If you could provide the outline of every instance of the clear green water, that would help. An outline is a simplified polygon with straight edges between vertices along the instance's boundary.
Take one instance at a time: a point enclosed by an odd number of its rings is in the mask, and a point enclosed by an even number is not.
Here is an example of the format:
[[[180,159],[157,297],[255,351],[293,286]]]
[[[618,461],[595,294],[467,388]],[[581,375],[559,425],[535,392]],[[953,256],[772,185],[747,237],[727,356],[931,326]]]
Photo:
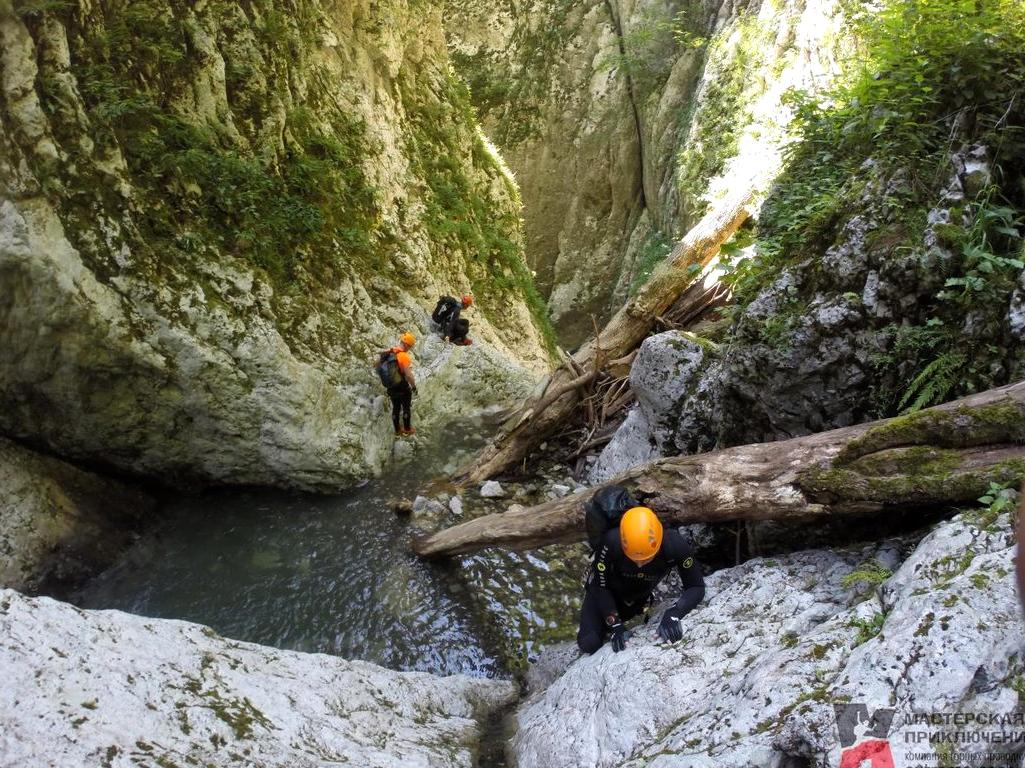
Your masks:
[[[165,522],[138,542],[119,563],[74,594],[71,602],[87,608],[112,608],[152,617],[183,619],[206,624],[224,636],[278,647],[368,660],[391,668],[490,676],[506,672],[496,652],[486,647],[488,617],[473,605],[456,568],[432,566],[408,554],[410,525],[391,511],[391,500],[412,497],[419,486],[469,449],[484,425],[460,426],[438,431],[430,442],[420,439],[413,459],[364,487],[336,497],[257,490],[222,492],[178,499],[168,505]]]

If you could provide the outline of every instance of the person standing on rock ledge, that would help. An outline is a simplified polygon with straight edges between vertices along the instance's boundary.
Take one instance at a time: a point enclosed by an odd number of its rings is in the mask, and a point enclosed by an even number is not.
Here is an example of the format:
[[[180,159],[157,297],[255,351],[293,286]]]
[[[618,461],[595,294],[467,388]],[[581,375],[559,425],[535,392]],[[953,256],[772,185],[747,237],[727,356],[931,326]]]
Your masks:
[[[413,394],[418,392],[412,370],[412,358],[409,352],[414,345],[416,340],[412,333],[406,332],[400,336],[400,345],[381,353],[376,369],[379,376],[387,391],[392,403],[392,418],[395,437],[415,435],[416,431],[411,425],[411,402]],[[400,430],[400,414],[402,427]]]
[[[470,322],[461,317],[461,312],[473,304],[473,297],[467,293],[458,300],[450,296],[441,296],[432,314],[432,319],[438,326],[441,334],[446,342],[450,340],[453,344],[467,346],[472,344],[472,340],[467,338]]]
[[[705,587],[700,568],[695,559],[692,545],[674,528],[663,533],[662,525],[650,508],[636,506],[624,512],[618,527],[607,530],[602,537],[587,577],[577,642],[583,653],[595,653],[610,635],[613,652],[622,651],[626,645],[626,631],[623,623],[644,611],[657,584],[674,568],[679,572],[684,591],[675,604],[664,612],[658,627],[658,635],[664,641],[673,643],[684,637],[680,621],[704,598]]]

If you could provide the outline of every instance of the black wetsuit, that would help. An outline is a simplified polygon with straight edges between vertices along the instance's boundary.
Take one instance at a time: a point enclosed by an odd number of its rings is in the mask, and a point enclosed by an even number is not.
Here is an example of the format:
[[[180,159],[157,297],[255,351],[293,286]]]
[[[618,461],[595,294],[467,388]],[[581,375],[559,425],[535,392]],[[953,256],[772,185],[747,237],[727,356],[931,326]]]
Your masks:
[[[413,415],[409,412],[413,405],[413,391],[409,388],[409,383],[404,380],[393,387],[389,387],[387,393],[388,397],[392,399],[392,422],[396,432],[399,432],[399,415],[401,410],[403,424],[408,431]]]
[[[640,568],[623,553],[619,531],[617,527],[605,533],[588,573],[577,641],[581,651],[592,654],[604,644],[610,626],[618,621],[625,621],[643,612],[655,587],[674,567],[678,570],[684,590],[676,603],[670,610],[675,617],[681,618],[693,609],[704,597],[704,581],[692,547],[688,540],[675,529],[665,529],[661,548],[653,560]]]
[[[465,340],[469,329],[469,322],[460,317],[463,308],[461,304],[457,304],[452,310],[447,321],[444,335],[448,336],[450,341],[454,343],[459,343]]]
[[[391,400],[393,409],[392,418],[394,430],[397,434],[400,430],[400,412],[405,429],[410,429],[411,425],[411,410],[412,390],[407,381],[404,380],[398,384],[394,385],[388,389],[388,393]]]

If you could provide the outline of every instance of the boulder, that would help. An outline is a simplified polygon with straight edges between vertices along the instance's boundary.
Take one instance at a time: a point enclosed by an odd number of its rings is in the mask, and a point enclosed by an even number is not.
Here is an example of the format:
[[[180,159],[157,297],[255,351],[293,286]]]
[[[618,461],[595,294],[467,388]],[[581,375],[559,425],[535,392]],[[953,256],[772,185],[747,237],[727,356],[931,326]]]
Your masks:
[[[474,766],[487,717],[516,699],[517,689],[511,682],[391,671],[369,663],[322,655],[284,651],[222,638],[206,627],[180,621],[146,619],[114,611],[83,611],[47,598],[29,599],[12,590],[0,590],[0,674],[5,682],[0,693],[0,751],[5,765],[129,765],[140,761],[157,765],[221,765],[235,762],[256,768],[305,768],[342,763],[379,768],[415,766]]]
[[[480,495],[484,498],[501,498],[505,496],[505,492],[500,483],[496,481],[490,480],[482,484],[480,491]]]
[[[721,418],[716,361],[720,355],[715,344],[685,332],[671,331],[647,337],[641,345],[630,371],[630,386],[638,401],[611,441],[604,449],[589,475],[591,482],[600,482],[632,467],[658,457],[709,450],[713,447]]]

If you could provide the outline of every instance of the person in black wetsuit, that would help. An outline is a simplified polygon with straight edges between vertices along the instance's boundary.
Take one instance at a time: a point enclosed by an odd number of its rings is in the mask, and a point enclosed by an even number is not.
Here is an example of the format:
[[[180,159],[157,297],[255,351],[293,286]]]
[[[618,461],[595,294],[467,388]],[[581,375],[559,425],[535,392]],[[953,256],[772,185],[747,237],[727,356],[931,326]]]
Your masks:
[[[462,311],[473,304],[473,297],[466,293],[459,301],[449,296],[443,296],[439,299],[431,318],[438,324],[440,332],[445,341],[464,346],[472,344],[472,340],[467,337],[470,323],[461,317]]]
[[[659,638],[669,642],[677,642],[684,635],[679,621],[703,599],[705,590],[702,574],[689,541],[674,528],[664,532],[661,523],[651,510],[645,507],[633,507],[624,514],[618,528],[612,528],[603,535],[588,574],[577,639],[578,647],[585,653],[595,653],[611,635],[611,644],[615,653],[623,650],[626,644],[624,622],[644,611],[657,584],[674,568],[679,572],[684,591],[675,604],[664,612],[658,627]]]

